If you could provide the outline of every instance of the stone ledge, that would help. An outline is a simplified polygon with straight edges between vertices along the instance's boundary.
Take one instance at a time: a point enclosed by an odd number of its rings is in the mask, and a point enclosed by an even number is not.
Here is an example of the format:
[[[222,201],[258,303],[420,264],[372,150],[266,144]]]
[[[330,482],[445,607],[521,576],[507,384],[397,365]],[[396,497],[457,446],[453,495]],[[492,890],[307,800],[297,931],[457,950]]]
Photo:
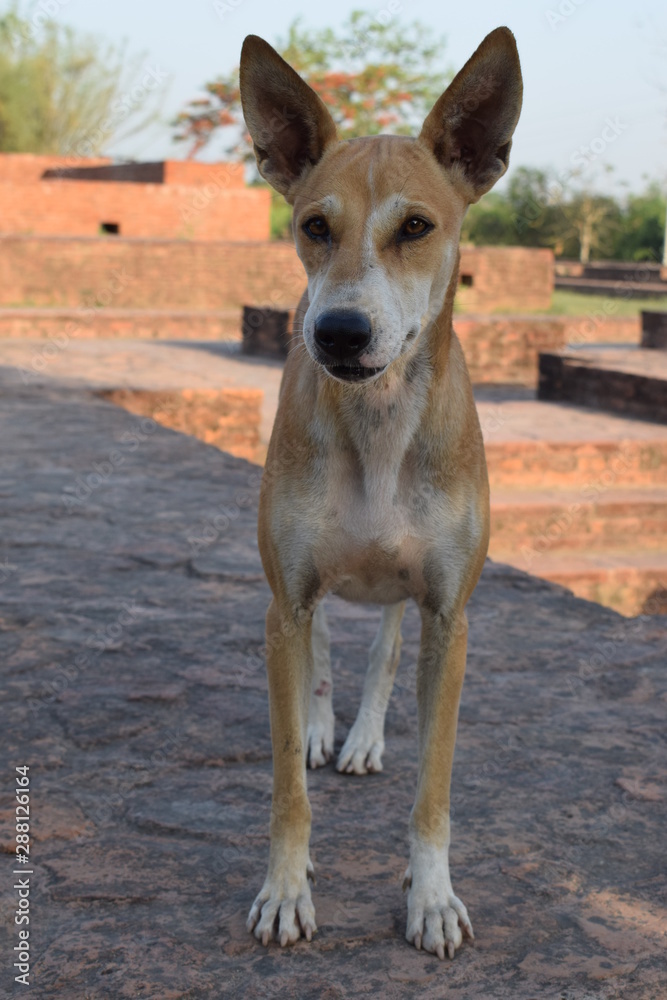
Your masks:
[[[571,403],[667,424],[667,357],[662,352],[638,348],[634,350],[588,349],[574,352],[548,353],[539,354],[539,368],[538,399]]]
[[[260,456],[260,425],[263,394],[262,389],[238,388],[186,389],[179,390],[117,389],[98,390],[97,395],[134,414],[148,417],[165,427],[193,436],[208,444],[239,457],[254,461]]]
[[[78,308],[0,308],[0,338],[24,339],[41,338],[54,341],[58,345],[71,339],[82,340],[88,339],[209,340],[236,340],[240,337],[241,309],[210,310],[106,308],[91,306]]]

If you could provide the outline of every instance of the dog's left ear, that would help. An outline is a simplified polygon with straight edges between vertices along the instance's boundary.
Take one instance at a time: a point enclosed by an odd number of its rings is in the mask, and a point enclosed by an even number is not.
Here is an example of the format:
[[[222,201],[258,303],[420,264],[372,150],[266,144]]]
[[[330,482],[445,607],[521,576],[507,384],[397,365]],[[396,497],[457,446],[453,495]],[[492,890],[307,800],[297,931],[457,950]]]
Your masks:
[[[424,122],[419,140],[430,148],[468,202],[476,202],[504,174],[508,166],[511,141],[520,114],[523,88],[518,52],[513,34],[507,27],[499,27],[488,35],[439,99]]]
[[[260,172],[270,184],[291,202],[290,190],[321,157],[326,146],[336,139],[336,126],[323,101],[280,56],[270,45],[258,36],[246,36],[242,50],[240,68],[240,92],[245,120],[253,142],[255,156]]]

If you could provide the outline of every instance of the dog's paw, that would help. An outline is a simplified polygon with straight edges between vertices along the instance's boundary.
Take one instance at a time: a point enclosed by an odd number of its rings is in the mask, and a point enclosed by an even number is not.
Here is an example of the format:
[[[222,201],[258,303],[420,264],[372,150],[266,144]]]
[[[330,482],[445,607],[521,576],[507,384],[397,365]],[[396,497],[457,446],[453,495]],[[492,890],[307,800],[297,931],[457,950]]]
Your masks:
[[[330,706],[321,704],[316,712],[310,709],[307,734],[308,758],[308,764],[310,768],[322,767],[333,758],[335,718]]]
[[[246,926],[265,947],[274,938],[279,941],[282,947],[297,942],[303,935],[309,942],[316,932],[315,912],[307,878],[314,878],[312,863],[308,862],[307,870],[301,878],[275,878],[268,876],[261,891],[256,898],[250,910]]]
[[[413,885],[410,867],[408,867],[403,884],[404,889],[409,888],[406,939],[418,949],[422,949],[444,959],[446,953],[450,959],[454,958],[456,949],[462,944],[464,931],[470,939],[474,939],[473,929],[465,905],[453,892],[450,885],[424,882],[419,886]]]
[[[348,735],[339,755],[336,767],[339,772],[360,775],[382,771],[382,755],[384,750],[383,725],[383,720],[376,719],[370,712],[360,712]]]

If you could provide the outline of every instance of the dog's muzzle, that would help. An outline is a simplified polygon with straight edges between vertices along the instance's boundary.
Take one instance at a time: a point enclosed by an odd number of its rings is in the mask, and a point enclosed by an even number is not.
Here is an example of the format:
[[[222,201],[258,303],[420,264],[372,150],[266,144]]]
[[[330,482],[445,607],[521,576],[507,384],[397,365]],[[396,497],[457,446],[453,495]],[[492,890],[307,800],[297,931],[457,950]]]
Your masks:
[[[377,375],[383,368],[373,368],[361,366],[357,360],[367,348],[371,341],[372,331],[370,319],[360,312],[349,310],[331,310],[320,315],[315,323],[314,338],[318,354],[317,360],[333,376],[344,381],[359,382]]]

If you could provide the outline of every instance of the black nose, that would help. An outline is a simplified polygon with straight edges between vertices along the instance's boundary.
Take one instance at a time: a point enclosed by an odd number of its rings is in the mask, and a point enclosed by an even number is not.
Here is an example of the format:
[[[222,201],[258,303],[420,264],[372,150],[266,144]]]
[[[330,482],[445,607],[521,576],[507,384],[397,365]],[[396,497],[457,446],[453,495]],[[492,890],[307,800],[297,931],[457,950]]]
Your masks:
[[[321,314],[315,322],[314,339],[320,350],[329,358],[338,362],[343,362],[352,360],[360,355],[370,343],[372,330],[369,318],[360,312],[345,310],[332,310]]]

